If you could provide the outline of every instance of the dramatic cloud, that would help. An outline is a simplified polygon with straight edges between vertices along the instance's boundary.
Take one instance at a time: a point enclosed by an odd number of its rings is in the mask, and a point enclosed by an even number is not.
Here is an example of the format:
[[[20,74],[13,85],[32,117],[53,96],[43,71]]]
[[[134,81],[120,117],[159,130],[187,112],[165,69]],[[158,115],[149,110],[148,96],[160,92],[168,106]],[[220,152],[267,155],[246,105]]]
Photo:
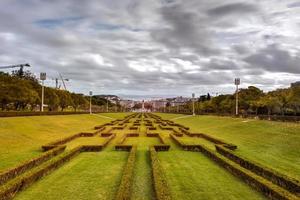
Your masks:
[[[228,93],[235,91],[232,84],[234,77],[240,77],[242,81],[242,86],[255,85],[265,90],[269,90],[279,87],[287,87],[291,82],[299,80],[300,68],[300,27],[299,23],[300,13],[300,2],[295,0],[251,0],[247,1],[235,0],[191,0],[187,1],[179,0],[162,0],[158,1],[144,0],[124,0],[120,1],[98,0],[83,1],[79,0],[52,1],[32,0],[1,0],[0,5],[0,55],[1,65],[6,65],[22,63],[31,63],[33,73],[47,72],[49,78],[46,85],[52,86],[56,84],[50,79],[57,77],[59,73],[70,80],[67,84],[68,89],[87,94],[90,89],[99,94],[106,93],[115,94],[125,97],[134,97],[138,96],[153,97],[188,95],[194,92],[199,95],[209,92],[213,94]]]

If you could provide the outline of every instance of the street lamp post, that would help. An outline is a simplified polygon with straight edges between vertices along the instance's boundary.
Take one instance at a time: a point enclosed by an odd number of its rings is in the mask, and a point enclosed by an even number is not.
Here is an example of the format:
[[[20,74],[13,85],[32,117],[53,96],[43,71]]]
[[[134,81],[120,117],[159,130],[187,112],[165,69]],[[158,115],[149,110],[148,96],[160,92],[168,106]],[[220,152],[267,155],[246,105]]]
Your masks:
[[[90,102],[89,111],[91,115],[92,113],[92,97],[93,93],[91,90],[89,93],[90,98]]]
[[[192,93],[192,108],[193,116],[195,116],[195,110],[194,99],[195,95],[196,94]]]
[[[238,87],[240,84],[240,78],[235,78],[236,92],[236,113],[235,111],[236,117],[239,113],[238,106]]]
[[[107,102],[105,103],[107,103],[106,106],[106,112],[108,112],[108,97],[106,97]]]
[[[44,82],[46,79],[46,73],[42,72],[40,74],[40,79],[42,82],[42,95],[41,108],[41,112],[45,111],[44,110],[43,107],[44,109]]]

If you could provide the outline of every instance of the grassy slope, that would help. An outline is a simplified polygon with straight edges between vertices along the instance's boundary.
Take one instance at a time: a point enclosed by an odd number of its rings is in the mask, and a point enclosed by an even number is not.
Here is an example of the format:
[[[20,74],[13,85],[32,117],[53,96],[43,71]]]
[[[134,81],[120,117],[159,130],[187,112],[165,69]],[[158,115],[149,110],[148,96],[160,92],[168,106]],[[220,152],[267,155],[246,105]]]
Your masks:
[[[41,153],[40,146],[49,142],[83,131],[89,131],[96,125],[111,121],[112,120],[94,115],[66,115],[64,116],[45,116],[23,117],[4,118],[0,118],[0,171],[7,168],[15,165],[22,161],[29,159]],[[122,114],[108,113],[103,115],[117,118],[122,117],[127,114],[121,113]]]
[[[168,152],[159,152],[159,158],[167,178],[168,183],[170,187],[171,193],[174,200],[195,200],[193,199],[202,200],[221,200],[225,199],[232,200],[238,200],[242,199],[247,200],[256,200],[265,199],[262,195],[257,192],[238,179],[233,176],[224,169],[219,166],[199,152],[190,152],[184,151],[172,150]]]
[[[233,143],[238,145],[237,153],[283,173],[300,180],[300,124],[279,122],[266,121],[242,119],[238,119],[226,117],[206,116],[198,116],[194,117],[182,118],[174,121],[189,126],[193,132],[203,132],[225,140],[225,141]],[[181,115],[164,114],[159,115],[170,119]]]
[[[54,172],[49,176],[44,177],[42,180],[17,195],[16,200],[36,200],[40,199],[47,200],[58,199],[71,200],[75,199],[80,200],[90,199],[88,200],[105,199],[114,199],[117,190],[121,179],[123,166],[126,162],[128,153],[124,152],[104,151],[105,152],[93,153],[83,153],[73,160]]]

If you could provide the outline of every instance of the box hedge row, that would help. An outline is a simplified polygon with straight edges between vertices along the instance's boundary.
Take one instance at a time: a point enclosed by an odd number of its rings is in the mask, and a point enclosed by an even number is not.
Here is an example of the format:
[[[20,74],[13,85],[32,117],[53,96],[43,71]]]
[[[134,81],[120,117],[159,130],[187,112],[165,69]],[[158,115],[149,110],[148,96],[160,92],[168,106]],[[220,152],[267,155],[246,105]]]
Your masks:
[[[282,187],[291,192],[299,195],[300,197],[300,185],[299,181],[292,178],[286,176],[266,167],[252,161],[250,161],[240,156],[239,156],[219,145],[216,145],[216,148],[217,152],[228,158],[238,164],[242,167],[247,169],[257,174],[258,175],[263,177]]]
[[[188,131],[184,130],[186,129],[179,128],[183,133],[190,137],[200,137],[209,141],[216,144],[220,144],[224,146],[224,147],[228,149],[233,150],[237,149],[237,145],[232,144],[228,143],[227,143],[224,141],[220,139],[218,139],[203,133],[192,133]]]
[[[30,160],[23,162],[25,163],[20,164],[17,166],[0,173],[0,185],[1,185],[12,179],[29,170],[41,164],[60,154],[65,150],[66,146],[59,146],[39,156]]]
[[[152,171],[152,175],[154,183],[154,188],[157,200],[170,200],[172,199],[170,190],[169,189],[168,183],[161,166],[158,158],[157,153],[154,147],[150,147],[150,156]]]
[[[60,155],[37,167],[19,176],[13,180],[4,185],[0,187],[0,200],[9,200],[13,198],[16,194],[16,193],[21,191],[23,190],[41,178],[48,174],[62,165],[67,161],[68,161],[73,158],[81,152],[81,146],[79,147],[74,149],[64,154]]]
[[[153,145],[154,149],[157,151],[168,151],[170,149],[170,145],[164,144],[156,144],[158,145]]]
[[[131,191],[133,180],[134,167],[136,158],[136,153],[137,149],[136,146],[133,146],[130,151],[130,152],[125,168],[124,168],[122,177],[120,185],[118,189],[117,194],[115,200],[130,200],[131,196]]]
[[[257,175],[249,170],[246,169],[235,163],[227,158],[217,154],[211,150],[201,145],[193,145],[195,146],[194,151],[199,151],[211,159],[237,177],[238,177],[245,182],[250,186],[259,191],[267,197],[271,199],[282,200],[295,200],[299,199],[297,196],[282,188],[274,184],[268,180],[263,178],[263,177]]]

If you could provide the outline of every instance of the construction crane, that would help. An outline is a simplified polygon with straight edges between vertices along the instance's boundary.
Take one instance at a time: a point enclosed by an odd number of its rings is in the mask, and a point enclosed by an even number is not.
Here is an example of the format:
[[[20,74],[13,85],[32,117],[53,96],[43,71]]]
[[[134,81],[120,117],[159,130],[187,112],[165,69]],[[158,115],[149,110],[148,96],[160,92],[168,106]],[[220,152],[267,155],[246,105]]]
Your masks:
[[[0,66],[0,69],[16,68],[20,68],[17,73],[18,76],[21,77],[25,74],[24,73],[23,68],[26,67],[32,67],[27,63],[23,64],[21,64],[6,66]]]
[[[56,89],[60,89],[61,84],[60,86],[59,84],[59,80],[61,80],[63,84],[64,89],[67,90],[66,86],[65,81],[69,81],[69,79],[63,78],[61,74],[59,72],[59,77],[53,78],[51,79],[54,80],[55,80],[55,87]]]

